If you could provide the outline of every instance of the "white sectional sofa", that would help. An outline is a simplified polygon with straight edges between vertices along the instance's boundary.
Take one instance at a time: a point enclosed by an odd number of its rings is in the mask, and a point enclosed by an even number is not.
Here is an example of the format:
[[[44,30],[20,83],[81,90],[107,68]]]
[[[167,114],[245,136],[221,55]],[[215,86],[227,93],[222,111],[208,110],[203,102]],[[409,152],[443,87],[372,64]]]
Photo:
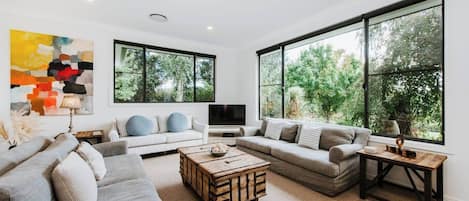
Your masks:
[[[144,136],[128,136],[125,129],[127,121],[131,116],[127,117],[122,117],[114,119],[110,130],[107,135],[105,140],[113,142],[118,141],[126,141],[129,149],[129,153],[134,153],[142,155],[167,151],[174,150],[181,147],[192,146],[207,144],[208,140],[208,124],[203,124],[194,119],[190,116],[187,116],[189,120],[188,130],[180,132],[170,132],[167,130],[166,121],[169,115],[163,115],[159,116],[146,116],[154,122],[156,126],[153,130],[152,134]]]

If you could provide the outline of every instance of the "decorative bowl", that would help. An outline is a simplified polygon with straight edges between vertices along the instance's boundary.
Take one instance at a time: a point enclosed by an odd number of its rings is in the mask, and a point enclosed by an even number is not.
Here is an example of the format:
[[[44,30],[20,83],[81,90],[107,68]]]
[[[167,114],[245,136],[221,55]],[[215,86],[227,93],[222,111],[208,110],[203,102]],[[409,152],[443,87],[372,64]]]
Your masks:
[[[211,155],[215,157],[221,157],[225,156],[228,152],[229,151],[221,152],[215,152],[211,151]]]
[[[229,147],[223,144],[219,143],[217,144],[216,144],[210,148],[210,152],[212,156],[217,157],[221,157],[225,155],[229,151]]]

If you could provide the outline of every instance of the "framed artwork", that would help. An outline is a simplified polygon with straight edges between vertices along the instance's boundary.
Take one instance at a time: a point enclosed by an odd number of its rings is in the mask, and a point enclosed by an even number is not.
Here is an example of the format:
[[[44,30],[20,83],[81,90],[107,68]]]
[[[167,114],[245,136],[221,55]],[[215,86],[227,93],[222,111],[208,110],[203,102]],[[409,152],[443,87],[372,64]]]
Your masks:
[[[69,115],[69,109],[61,108],[60,107],[64,95],[74,94],[80,98],[81,108],[76,110],[77,114],[93,114],[93,78],[94,60],[93,42],[84,40],[46,34],[35,33],[17,30],[10,30],[10,37],[11,60],[10,73],[11,96],[10,105],[11,111],[17,111],[28,115],[32,112],[38,113],[42,116]]]

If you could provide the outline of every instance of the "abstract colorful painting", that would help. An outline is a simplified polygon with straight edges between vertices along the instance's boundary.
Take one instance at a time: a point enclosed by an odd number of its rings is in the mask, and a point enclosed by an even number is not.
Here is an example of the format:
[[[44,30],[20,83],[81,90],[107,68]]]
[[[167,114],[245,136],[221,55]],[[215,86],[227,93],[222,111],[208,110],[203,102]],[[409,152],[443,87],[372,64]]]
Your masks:
[[[65,115],[70,114],[68,109],[60,108],[61,101],[66,94],[74,94],[80,97],[82,109],[77,110],[77,114],[89,114],[93,113],[93,59],[94,55],[93,48],[93,42],[89,41],[58,36],[15,30],[10,30],[11,47],[11,111],[21,111],[27,114],[34,112],[38,113],[42,116]]]

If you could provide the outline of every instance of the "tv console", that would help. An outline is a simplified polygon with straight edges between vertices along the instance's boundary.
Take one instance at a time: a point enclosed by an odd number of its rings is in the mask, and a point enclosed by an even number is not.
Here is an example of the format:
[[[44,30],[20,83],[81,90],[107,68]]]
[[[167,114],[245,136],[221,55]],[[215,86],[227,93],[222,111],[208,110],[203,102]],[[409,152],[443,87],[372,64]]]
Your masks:
[[[210,136],[225,137],[236,137],[240,136],[240,127],[242,126],[229,125],[225,126],[217,125],[210,125],[208,131]]]

